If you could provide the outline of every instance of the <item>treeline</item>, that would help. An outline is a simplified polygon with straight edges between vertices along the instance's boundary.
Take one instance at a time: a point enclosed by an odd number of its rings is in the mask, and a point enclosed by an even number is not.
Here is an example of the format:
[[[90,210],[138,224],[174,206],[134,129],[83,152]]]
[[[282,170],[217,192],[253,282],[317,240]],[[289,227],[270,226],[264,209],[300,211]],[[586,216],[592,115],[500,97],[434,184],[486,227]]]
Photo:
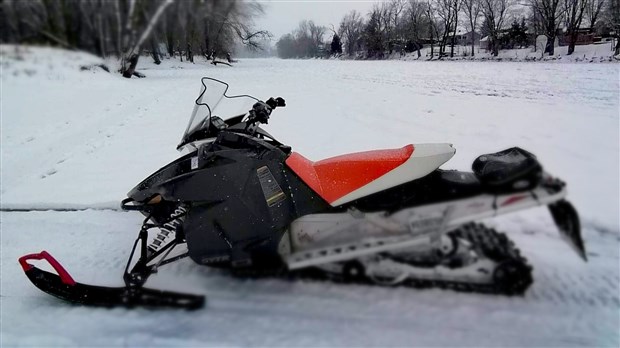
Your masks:
[[[175,55],[193,62],[195,53],[211,58],[217,55],[223,56],[234,49],[238,42],[257,49],[261,41],[270,36],[269,32],[253,29],[253,18],[264,13],[262,6],[258,2],[238,0],[35,0],[4,0],[0,5],[0,31],[3,43],[29,43],[34,44],[49,43],[67,48],[87,51],[103,57],[115,54],[122,62],[121,72],[128,78],[134,74],[138,58],[143,50],[150,51],[157,64],[160,58],[162,42],[169,57]]]
[[[283,36],[276,44],[278,56],[284,58],[307,57],[315,57],[325,54],[323,41],[327,28],[323,26],[317,25],[312,21],[302,21],[294,32]]]
[[[572,54],[583,26],[597,33],[604,32],[616,38],[620,37],[620,0],[525,0],[521,2],[510,0],[391,0],[375,4],[365,17],[353,10],[342,18],[336,31],[305,21],[293,32],[282,37],[276,44],[280,58],[295,58],[314,57],[344,53],[350,56],[372,59],[384,57],[395,52],[417,52],[419,58],[421,47],[430,46],[430,55],[454,56],[459,34],[471,47],[471,55],[475,55],[475,45],[481,36],[486,37],[487,49],[496,57],[500,49],[531,45],[536,35],[544,35],[548,38],[544,52],[553,55],[556,36],[563,31],[568,39],[568,54]],[[620,54],[620,40],[617,40],[616,54]],[[467,32],[458,34],[461,28]]]

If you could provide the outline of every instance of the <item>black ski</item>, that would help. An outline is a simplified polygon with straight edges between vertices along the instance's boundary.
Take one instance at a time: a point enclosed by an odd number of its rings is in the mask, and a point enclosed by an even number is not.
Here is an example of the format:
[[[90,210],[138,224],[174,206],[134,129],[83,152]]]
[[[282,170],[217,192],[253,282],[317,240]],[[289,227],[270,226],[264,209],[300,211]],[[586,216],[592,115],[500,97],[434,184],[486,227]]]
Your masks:
[[[135,307],[147,307],[154,308],[158,307],[192,309],[203,308],[205,301],[205,296],[188,294],[144,288],[140,286],[108,287],[89,285],[75,282],[66,270],[45,250],[38,254],[32,254],[21,257],[19,261],[26,275],[37,288],[51,295],[72,303],[94,306],[112,307],[121,306],[130,308]],[[46,260],[58,274],[51,273],[40,269],[28,263],[27,260]]]

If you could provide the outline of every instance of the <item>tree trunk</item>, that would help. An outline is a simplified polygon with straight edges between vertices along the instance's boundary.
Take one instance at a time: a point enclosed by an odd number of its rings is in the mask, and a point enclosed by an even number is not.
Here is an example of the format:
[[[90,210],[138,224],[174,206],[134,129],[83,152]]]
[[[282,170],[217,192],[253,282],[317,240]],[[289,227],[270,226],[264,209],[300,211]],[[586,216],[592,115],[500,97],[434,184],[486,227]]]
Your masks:
[[[571,55],[574,52],[576,43],[578,36],[577,32],[571,32],[569,38],[569,43],[568,48],[567,55]]]
[[[115,35],[116,33],[115,46],[115,52],[118,59],[122,56],[122,49],[121,45],[122,41],[122,25],[120,12],[119,5],[117,1],[112,2],[114,5],[116,30]]]
[[[133,54],[135,51],[140,52],[141,46],[145,40],[149,37],[151,33],[158,21],[160,17],[166,9],[166,7],[174,2],[174,0],[166,0],[161,3],[147,24],[147,25],[142,34],[135,45],[129,52],[129,54]]]
[[[165,37],[166,39],[166,46],[167,52],[171,58],[174,57],[174,28],[173,24],[166,23]]]
[[[193,53],[192,48],[190,43],[188,41],[187,46],[187,61],[194,63],[193,57]]]
[[[474,54],[475,48],[475,24],[471,23],[470,23],[472,28],[474,28],[471,32],[471,47],[472,51],[471,52],[471,56],[474,57],[475,53]]]
[[[546,31],[545,35],[547,36],[547,42],[544,53],[547,53],[552,56],[554,55],[556,32],[555,18],[551,19],[549,19],[546,23]]]
[[[168,53],[171,58],[174,57],[174,48],[173,39],[171,36],[167,36],[166,46],[167,50]]]
[[[138,62],[139,56],[139,54],[134,54],[127,60],[130,64],[128,68],[123,71],[123,77],[127,78],[131,78],[134,75],[136,67]]]
[[[455,37],[455,34],[454,33],[451,39],[451,48],[450,57],[452,58],[454,55]]]
[[[456,43],[455,40],[458,24],[458,11],[455,11],[454,20],[454,25],[453,32],[451,40],[451,46],[450,57],[452,58],[454,55],[454,47]]]
[[[551,57],[552,56],[554,55],[555,41],[555,35],[550,36],[550,35],[547,34],[547,41],[544,53],[548,53]]]
[[[151,33],[158,21],[160,17],[164,12],[167,6],[171,4],[175,0],[166,0],[161,3],[153,15],[148,22],[140,37],[133,47],[126,52],[125,57],[130,57],[126,60],[130,63],[129,69],[125,69],[126,62],[123,63],[123,67],[124,71],[122,71],[124,77],[129,78],[133,75],[140,77],[143,77],[143,75],[136,73],[135,69],[137,65],[140,54],[142,50],[142,45],[151,35]],[[130,15],[133,11],[134,2],[131,2]],[[130,20],[132,16],[128,16],[128,20]]]
[[[161,64],[161,61],[159,55],[158,49],[155,38],[151,38],[150,43],[151,49],[151,53],[154,60],[154,63],[157,65]]]
[[[101,53],[101,57],[105,58],[106,54],[105,39],[103,25],[103,21],[101,13],[97,16],[97,21],[98,41],[99,46],[98,48]]]

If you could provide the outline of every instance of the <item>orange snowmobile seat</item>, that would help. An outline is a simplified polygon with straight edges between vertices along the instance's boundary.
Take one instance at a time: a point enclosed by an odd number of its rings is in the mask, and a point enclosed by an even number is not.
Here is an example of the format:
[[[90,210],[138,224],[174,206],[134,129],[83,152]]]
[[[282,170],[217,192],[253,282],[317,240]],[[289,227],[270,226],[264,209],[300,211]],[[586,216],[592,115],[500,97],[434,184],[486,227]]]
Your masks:
[[[286,163],[298,176],[318,194],[330,204],[342,197],[364,186],[400,166],[410,158],[415,147],[411,144],[402,148],[396,149],[377,150],[348,154],[334,157],[315,162],[309,160],[298,153],[294,152],[287,158]]]

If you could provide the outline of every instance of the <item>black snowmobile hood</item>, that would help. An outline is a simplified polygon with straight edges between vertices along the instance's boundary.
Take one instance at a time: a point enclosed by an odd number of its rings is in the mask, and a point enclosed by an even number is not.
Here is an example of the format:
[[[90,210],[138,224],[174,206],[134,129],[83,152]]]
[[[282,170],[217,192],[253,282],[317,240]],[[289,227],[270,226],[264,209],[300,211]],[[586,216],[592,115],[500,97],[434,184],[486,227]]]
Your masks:
[[[133,188],[127,195],[130,198],[138,202],[143,202],[158,194],[165,197],[167,192],[164,184],[180,176],[191,172],[192,168],[192,161],[196,161],[197,151],[185,155],[161,168],[149,176]]]

